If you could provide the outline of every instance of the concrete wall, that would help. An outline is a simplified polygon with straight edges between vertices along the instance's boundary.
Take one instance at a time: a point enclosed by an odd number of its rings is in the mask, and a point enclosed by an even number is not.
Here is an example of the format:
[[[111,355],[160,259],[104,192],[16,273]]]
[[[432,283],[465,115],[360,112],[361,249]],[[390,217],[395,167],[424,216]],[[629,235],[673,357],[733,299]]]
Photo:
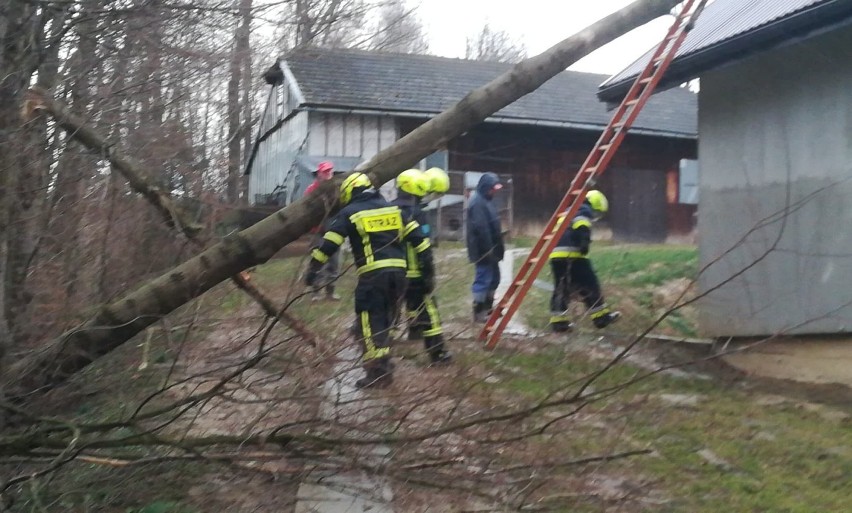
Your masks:
[[[699,145],[701,198],[697,216],[701,266],[707,268],[699,279],[699,290],[710,293],[700,304],[700,323],[705,334],[717,336],[745,336],[781,333],[831,333],[852,331],[852,207],[852,66],[852,29],[848,28],[793,45],[768,52],[702,76],[699,103]]]

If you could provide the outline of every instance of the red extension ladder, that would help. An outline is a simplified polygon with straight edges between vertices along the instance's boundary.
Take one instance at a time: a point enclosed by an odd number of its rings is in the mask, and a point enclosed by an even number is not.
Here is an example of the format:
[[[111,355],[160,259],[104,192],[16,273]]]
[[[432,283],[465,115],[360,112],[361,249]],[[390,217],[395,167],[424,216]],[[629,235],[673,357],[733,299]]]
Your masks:
[[[497,344],[505,328],[516,311],[562,235],[571,222],[558,223],[564,212],[567,220],[573,219],[584,200],[586,192],[594,185],[595,178],[603,173],[622,142],[627,132],[655,89],[705,4],[707,0],[686,0],[675,21],[643,70],[637,78],[573,180],[568,191],[547,224],[542,235],[538,240],[509,287],[489,317],[479,336],[486,348],[493,349]]]

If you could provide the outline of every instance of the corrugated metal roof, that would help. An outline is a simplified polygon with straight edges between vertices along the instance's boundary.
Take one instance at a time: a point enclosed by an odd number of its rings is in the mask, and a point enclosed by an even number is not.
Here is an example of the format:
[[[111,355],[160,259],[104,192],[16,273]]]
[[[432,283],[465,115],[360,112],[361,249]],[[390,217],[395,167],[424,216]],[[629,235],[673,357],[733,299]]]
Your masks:
[[[812,30],[843,21],[837,16],[852,11],[852,1],[848,0],[715,0],[708,4],[679,50],[667,73],[667,77],[673,76],[682,81],[696,76],[684,76],[677,73],[684,63],[697,54],[718,50],[723,53],[726,47],[734,53],[726,60],[738,57],[747,52],[735,52],[734,44],[747,44],[749,38],[767,27],[789,22],[790,31],[781,31],[772,38],[762,37],[760,41],[764,48],[783,42],[787,38],[796,37],[801,34],[793,29]],[[605,81],[600,87],[605,98],[611,100],[613,95],[605,92],[634,79],[647,63],[653,50],[651,50],[624,70]],[[705,71],[697,67],[693,72]],[[666,78],[661,86],[665,87]]]
[[[470,91],[487,83],[509,69],[511,64],[426,56],[352,50],[331,50],[305,49],[286,57],[287,66],[295,78],[304,97],[304,106],[369,110],[386,112],[434,115],[446,109],[464,97]],[[565,70],[540,88],[501,110],[488,120],[508,123],[556,125],[599,130],[605,126],[612,115],[596,98],[597,87],[606,76]],[[694,137],[697,132],[697,99],[694,93],[680,89],[667,92],[649,102],[634,125],[636,133],[656,133],[673,136]]]

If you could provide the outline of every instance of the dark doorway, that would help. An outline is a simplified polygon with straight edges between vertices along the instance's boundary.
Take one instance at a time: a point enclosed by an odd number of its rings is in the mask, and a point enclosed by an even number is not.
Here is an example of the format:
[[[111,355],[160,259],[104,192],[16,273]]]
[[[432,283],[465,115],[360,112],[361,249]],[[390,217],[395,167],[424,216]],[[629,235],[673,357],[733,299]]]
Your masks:
[[[613,231],[613,238],[621,241],[632,242],[663,242],[667,234],[667,222],[665,173],[657,170],[631,169],[611,169],[611,189],[609,222]]]

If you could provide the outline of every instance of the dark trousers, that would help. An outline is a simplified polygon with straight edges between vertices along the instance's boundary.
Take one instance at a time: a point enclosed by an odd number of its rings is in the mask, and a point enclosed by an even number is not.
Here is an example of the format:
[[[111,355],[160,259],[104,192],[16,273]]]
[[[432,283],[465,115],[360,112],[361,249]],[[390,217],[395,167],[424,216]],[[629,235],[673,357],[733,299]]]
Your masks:
[[[566,312],[568,308],[572,295],[577,294],[588,308],[593,319],[597,316],[606,314],[607,310],[598,280],[589,258],[556,258],[549,259],[554,281],[554,289],[550,300],[551,323],[566,322],[570,320]]]
[[[405,296],[407,309],[409,317],[409,326],[422,333],[424,337],[433,337],[442,334],[442,330],[441,321],[437,306],[437,301],[434,294],[426,294],[422,278],[410,278],[408,284]]]
[[[492,259],[478,261],[475,264],[475,272],[474,281],[471,288],[474,303],[485,303],[488,297],[493,298],[494,292],[498,288],[500,281],[500,273],[499,262]]]
[[[340,256],[341,252],[337,251],[330,257],[327,262],[322,265],[318,272],[317,281],[317,289],[323,288],[329,296],[334,293],[336,280],[338,276],[340,261]],[[313,248],[319,247],[323,241],[323,234],[314,235],[313,244]]]
[[[406,288],[405,269],[390,268],[367,272],[359,277],[355,290],[355,302],[356,322],[359,340],[362,346],[364,366],[369,366],[379,361],[387,361],[390,355],[389,340],[389,331],[397,317],[400,304]]]

